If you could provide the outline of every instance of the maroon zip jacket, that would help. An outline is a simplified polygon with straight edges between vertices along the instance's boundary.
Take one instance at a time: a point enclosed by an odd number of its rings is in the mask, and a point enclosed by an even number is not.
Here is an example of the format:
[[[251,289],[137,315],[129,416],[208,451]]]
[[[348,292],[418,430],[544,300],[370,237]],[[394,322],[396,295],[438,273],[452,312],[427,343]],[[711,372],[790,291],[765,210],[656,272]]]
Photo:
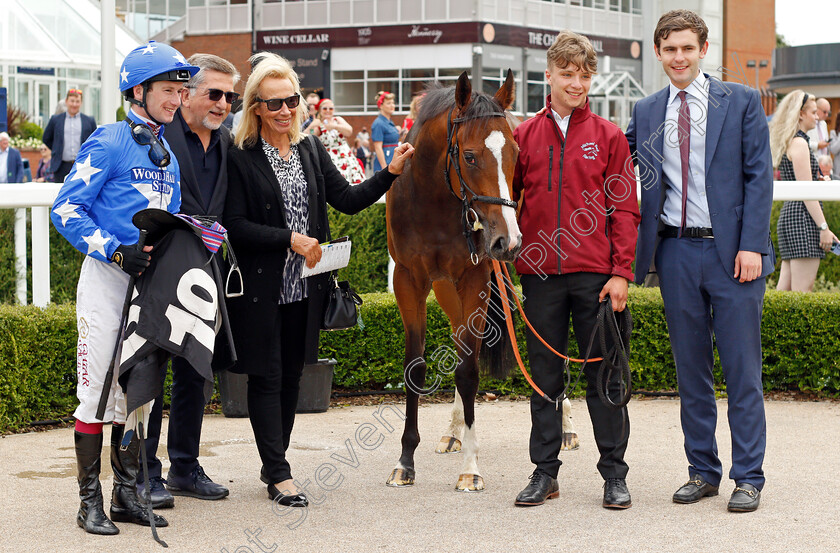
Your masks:
[[[513,133],[520,149],[514,177],[514,200],[522,199],[519,223],[523,238],[523,246],[515,265],[518,274],[535,274],[542,275],[587,272],[620,276],[632,280],[631,265],[633,261],[640,217],[636,192],[636,180],[628,144],[622,131],[615,125],[590,111],[588,101],[584,107],[573,110],[565,140],[552,115],[549,95],[546,112],[519,125]]]

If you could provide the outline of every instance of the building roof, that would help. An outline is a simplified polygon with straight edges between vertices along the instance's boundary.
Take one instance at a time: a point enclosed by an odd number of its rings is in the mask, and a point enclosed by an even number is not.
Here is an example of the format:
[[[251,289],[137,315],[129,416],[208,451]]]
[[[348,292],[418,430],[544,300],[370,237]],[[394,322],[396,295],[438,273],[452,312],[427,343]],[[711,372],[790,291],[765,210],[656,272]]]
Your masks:
[[[768,87],[778,92],[786,93],[796,89],[802,89],[818,96],[831,97],[840,97],[840,43],[831,43],[782,48],[774,49],[773,60],[773,76],[767,81]]]
[[[98,69],[101,62],[101,49],[100,30],[101,20],[99,3],[92,0],[0,0],[0,12],[4,13],[0,21],[0,63],[28,66],[64,67]],[[141,43],[140,39],[118,20],[115,31],[115,58],[119,64],[127,54]]]

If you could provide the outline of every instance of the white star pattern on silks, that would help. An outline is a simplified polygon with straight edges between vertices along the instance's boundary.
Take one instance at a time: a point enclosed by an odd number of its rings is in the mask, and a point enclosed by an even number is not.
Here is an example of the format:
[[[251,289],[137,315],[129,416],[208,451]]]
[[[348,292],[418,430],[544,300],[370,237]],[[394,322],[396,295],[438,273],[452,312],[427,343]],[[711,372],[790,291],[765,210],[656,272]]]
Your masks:
[[[101,230],[97,228],[92,235],[83,237],[83,239],[88,245],[88,249],[87,254],[89,255],[94,252],[100,252],[103,257],[107,257],[104,247],[111,239],[103,236],[102,237]]]
[[[142,52],[144,55],[149,54],[153,54],[156,47],[149,43],[146,47]]]
[[[90,185],[90,177],[91,177],[102,170],[91,165],[91,155],[89,155],[87,159],[83,163],[75,165],[75,169],[72,180],[82,179],[86,185]]]
[[[177,55],[172,56],[175,60],[182,64],[187,65],[186,59],[184,58],[182,54],[178,53]]]
[[[63,205],[54,209],[53,212],[61,217],[62,226],[66,227],[67,221],[73,218],[82,218],[76,211],[79,205],[71,204],[68,199]]]
[[[148,208],[168,209],[167,208],[171,200],[172,192],[166,193],[162,193],[152,190],[152,183],[143,182],[139,183],[132,183],[130,184],[148,200]]]
[[[127,78],[130,73],[124,69],[123,70],[120,74],[121,76],[121,80],[127,82]]]

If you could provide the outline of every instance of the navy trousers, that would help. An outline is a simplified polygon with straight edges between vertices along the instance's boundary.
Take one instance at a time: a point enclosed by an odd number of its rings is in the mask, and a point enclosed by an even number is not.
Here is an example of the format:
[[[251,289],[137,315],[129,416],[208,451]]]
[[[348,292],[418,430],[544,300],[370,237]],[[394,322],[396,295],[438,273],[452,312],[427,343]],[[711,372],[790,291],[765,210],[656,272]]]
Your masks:
[[[205,404],[204,391],[205,380],[184,358],[174,357],[172,361],[173,380],[172,384],[167,446],[171,472],[179,476],[187,476],[198,464],[200,438]],[[156,456],[159,443],[162,422],[163,394],[157,399],[150,415],[148,434],[145,442],[148,460],[150,477],[161,477],[161,461]],[[137,481],[143,481],[141,473]]]
[[[670,340],[675,360],[681,406],[681,420],[689,474],[699,473],[711,484],[718,485],[723,477],[715,435],[717,416],[713,376],[713,347],[717,345],[728,396],[728,417],[732,440],[732,464],[729,477],[737,483],[749,483],[762,490],[765,480],[762,467],[766,444],[766,428],[762,384],[761,321],[765,288],[765,278],[743,283],[736,281],[721,262],[713,238],[663,238],[657,250],[655,262],[659,276]]]

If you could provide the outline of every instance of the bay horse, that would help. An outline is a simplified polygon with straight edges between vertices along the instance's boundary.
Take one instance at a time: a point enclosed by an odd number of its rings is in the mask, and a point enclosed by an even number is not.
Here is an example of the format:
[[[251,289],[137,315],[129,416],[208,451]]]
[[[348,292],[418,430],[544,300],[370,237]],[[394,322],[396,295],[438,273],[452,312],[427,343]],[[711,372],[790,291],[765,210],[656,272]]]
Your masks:
[[[462,73],[454,89],[432,84],[422,100],[418,117],[407,139],[415,148],[414,155],[387,194],[388,249],[395,263],[394,290],[405,331],[404,373],[407,398],[405,427],[402,439],[402,455],[386,483],[391,486],[409,486],[415,483],[414,453],[420,441],[418,426],[419,397],[424,391],[427,366],[424,357],[426,325],[426,299],[431,289],[450,322],[457,346],[447,349],[448,363],[455,366],[456,395],[452,426],[464,424],[463,462],[456,489],[460,491],[481,491],[485,486],[477,465],[478,449],[474,405],[479,382],[479,352],[486,353],[491,375],[503,377],[506,367],[500,361],[499,349],[506,341],[498,335],[492,351],[480,348],[490,325],[503,330],[492,318],[497,311],[488,309],[491,258],[507,263],[515,259],[521,246],[521,234],[516,221],[516,205],[511,199],[511,188],[518,151],[506,113],[514,99],[514,76],[509,70],[506,81],[493,96],[473,90],[466,72]],[[456,435],[441,439],[449,448]]]

